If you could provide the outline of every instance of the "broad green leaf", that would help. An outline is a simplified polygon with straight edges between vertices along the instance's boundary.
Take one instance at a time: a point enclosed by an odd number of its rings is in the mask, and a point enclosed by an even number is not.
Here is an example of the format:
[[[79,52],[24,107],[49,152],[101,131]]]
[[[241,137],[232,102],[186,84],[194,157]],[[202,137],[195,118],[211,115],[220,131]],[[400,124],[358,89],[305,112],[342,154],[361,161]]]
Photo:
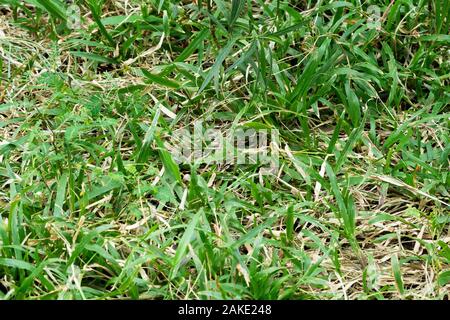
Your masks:
[[[449,271],[445,271],[441,272],[438,276],[438,282],[439,286],[443,287],[449,283],[450,283],[450,269]]]

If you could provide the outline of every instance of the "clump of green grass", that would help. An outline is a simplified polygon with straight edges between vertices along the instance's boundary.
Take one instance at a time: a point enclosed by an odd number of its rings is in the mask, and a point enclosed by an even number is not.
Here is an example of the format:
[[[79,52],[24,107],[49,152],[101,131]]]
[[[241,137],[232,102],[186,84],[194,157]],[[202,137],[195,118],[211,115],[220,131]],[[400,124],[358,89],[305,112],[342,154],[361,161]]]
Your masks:
[[[0,1],[0,299],[154,299],[445,299],[450,287],[449,209],[450,1],[246,1],[105,1],[75,0],[80,16],[73,16],[65,0],[31,1],[4,0]],[[272,175],[259,175],[259,165],[177,164],[164,143],[179,128],[189,127],[197,120],[222,129],[251,128],[277,129],[280,137],[278,171]],[[379,8],[380,15],[374,21],[373,10]]]

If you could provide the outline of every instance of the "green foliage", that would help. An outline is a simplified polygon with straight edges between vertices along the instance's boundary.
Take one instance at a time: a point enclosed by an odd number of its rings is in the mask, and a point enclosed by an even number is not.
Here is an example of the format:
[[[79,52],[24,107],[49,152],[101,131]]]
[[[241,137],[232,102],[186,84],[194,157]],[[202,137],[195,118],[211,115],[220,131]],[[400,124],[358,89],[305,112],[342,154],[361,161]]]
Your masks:
[[[80,9],[80,27],[73,30],[66,0],[0,0],[1,19],[0,48],[0,299],[78,299],[137,298],[166,299],[441,299],[448,298],[450,255],[448,240],[449,220],[450,1],[259,1],[126,1],[74,0]],[[278,171],[262,176],[259,164],[178,163],[167,142],[177,129],[190,128],[199,120],[226,131],[242,128],[277,129],[280,137]],[[380,7],[379,27],[370,24],[370,4]]]

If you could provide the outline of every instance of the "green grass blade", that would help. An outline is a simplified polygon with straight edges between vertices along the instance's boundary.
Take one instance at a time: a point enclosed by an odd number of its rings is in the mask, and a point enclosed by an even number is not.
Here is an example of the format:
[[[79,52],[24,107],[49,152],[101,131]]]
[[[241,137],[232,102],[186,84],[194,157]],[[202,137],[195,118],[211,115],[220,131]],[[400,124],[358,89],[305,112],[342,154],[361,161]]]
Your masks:
[[[233,47],[236,40],[236,38],[232,38],[227,44],[219,53],[215,62],[207,74],[202,84],[199,89],[197,94],[200,94],[206,87],[214,77],[218,77],[219,76],[219,72],[223,62],[227,58]],[[218,88],[216,88],[217,92]]]
[[[179,242],[173,261],[173,265],[172,269],[170,273],[170,278],[173,279],[178,276],[178,271],[181,266],[181,262],[185,256],[189,243],[190,244],[195,233],[195,229],[203,213],[201,208],[193,217],[189,223],[182,237]]]

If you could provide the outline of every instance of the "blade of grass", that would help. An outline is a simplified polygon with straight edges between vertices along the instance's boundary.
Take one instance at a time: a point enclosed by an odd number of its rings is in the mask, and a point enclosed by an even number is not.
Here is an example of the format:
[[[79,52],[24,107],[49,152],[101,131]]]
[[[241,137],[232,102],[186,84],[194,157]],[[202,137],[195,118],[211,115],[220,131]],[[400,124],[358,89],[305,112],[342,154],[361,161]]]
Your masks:
[[[401,296],[402,295],[403,297],[404,293],[404,286],[401,272],[398,258],[397,254],[393,254],[391,258],[391,263],[397,289]]]
[[[193,217],[189,223],[182,237],[179,242],[173,261],[173,265],[172,269],[170,273],[170,279],[173,279],[178,276],[178,271],[181,266],[181,262],[185,256],[186,251],[188,247],[189,243],[191,243],[193,237],[195,233],[195,229],[200,219],[203,214],[203,209],[200,209]]]
[[[207,74],[204,80],[197,93],[198,94],[199,94],[203,91],[213,78],[214,77],[219,77],[219,72],[222,65],[222,64],[228,56],[236,41],[236,38],[232,38],[227,44],[219,53],[215,62]],[[219,89],[215,87],[216,91]]]

